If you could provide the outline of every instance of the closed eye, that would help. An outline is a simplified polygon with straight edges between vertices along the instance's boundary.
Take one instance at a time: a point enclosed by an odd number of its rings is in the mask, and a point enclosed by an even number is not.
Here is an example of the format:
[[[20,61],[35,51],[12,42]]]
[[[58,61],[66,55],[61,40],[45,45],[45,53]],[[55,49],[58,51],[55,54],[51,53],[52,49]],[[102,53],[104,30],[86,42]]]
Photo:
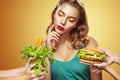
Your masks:
[[[76,20],[77,19],[70,17],[72,18],[69,18],[70,23],[71,22],[75,22]]]
[[[63,16],[65,14],[60,10],[59,9],[58,14],[59,16]]]

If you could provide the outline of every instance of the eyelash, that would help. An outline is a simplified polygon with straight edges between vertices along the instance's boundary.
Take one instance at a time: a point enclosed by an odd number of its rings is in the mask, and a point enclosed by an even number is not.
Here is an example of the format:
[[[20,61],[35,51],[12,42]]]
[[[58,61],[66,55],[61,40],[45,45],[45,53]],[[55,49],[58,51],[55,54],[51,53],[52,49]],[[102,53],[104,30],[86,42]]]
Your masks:
[[[74,22],[74,20],[71,20],[69,19],[70,22]]]
[[[63,14],[59,12],[58,13],[59,16],[63,16]],[[74,21],[75,20],[70,20],[69,18],[69,20],[72,24]]]

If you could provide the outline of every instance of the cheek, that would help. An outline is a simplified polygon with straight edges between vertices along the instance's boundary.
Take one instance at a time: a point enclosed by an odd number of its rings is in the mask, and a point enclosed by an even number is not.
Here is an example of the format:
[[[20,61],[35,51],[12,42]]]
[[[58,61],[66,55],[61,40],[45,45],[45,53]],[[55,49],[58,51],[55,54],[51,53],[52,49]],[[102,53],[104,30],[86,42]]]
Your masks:
[[[75,27],[72,25],[67,25],[66,27],[66,31],[69,32]]]
[[[70,32],[73,28],[74,27],[69,27],[68,29]]]
[[[68,30],[73,30],[71,29],[76,28],[77,21],[73,23],[70,23],[66,26],[70,29]]]
[[[67,25],[67,29],[71,29],[71,30],[76,27],[75,24],[68,23]]]
[[[57,25],[60,23],[60,19],[56,14],[54,17],[54,24]]]

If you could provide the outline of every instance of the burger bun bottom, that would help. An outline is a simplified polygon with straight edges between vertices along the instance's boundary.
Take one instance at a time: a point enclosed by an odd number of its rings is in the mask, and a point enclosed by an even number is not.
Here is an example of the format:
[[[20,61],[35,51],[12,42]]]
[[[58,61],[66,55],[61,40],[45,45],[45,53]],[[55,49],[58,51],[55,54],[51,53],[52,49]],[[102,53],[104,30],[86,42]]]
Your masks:
[[[95,64],[99,64],[103,62],[92,61],[84,60],[85,59],[80,59],[80,62],[84,64],[90,65]]]

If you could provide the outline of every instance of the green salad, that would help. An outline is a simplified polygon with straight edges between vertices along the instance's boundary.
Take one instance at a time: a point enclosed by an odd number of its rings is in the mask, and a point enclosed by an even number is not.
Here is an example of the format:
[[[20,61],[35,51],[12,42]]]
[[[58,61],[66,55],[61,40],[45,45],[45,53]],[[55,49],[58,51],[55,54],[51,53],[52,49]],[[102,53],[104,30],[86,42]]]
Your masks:
[[[26,61],[27,62],[30,57],[33,57],[35,59],[31,61],[30,64],[36,63],[35,64],[35,66],[33,68],[34,72],[36,75],[40,75],[42,71],[45,75],[47,72],[47,70],[46,69],[42,69],[48,66],[48,64],[46,60],[47,57],[50,62],[54,62],[55,61],[54,56],[54,54],[51,49],[50,49],[46,46],[44,46],[40,45],[42,46],[29,45],[25,45],[22,51],[21,50],[21,55],[22,59],[25,59]]]

